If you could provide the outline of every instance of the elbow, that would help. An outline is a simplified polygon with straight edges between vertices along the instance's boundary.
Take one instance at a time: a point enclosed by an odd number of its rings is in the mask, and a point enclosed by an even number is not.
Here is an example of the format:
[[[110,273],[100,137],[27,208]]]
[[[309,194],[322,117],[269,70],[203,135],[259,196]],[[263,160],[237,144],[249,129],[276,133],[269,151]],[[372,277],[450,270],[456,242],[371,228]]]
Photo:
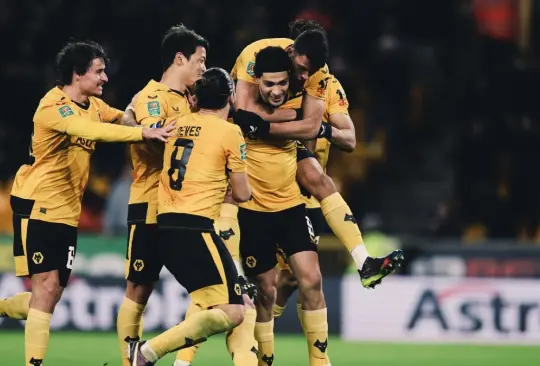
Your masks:
[[[233,200],[239,203],[249,201],[247,200],[251,199],[252,193],[251,189],[244,189],[246,190],[237,191],[233,190],[232,195]]]
[[[356,141],[357,140],[353,139],[348,141],[347,142],[343,147],[343,151],[347,152],[348,153],[352,153],[355,149],[356,145]]]

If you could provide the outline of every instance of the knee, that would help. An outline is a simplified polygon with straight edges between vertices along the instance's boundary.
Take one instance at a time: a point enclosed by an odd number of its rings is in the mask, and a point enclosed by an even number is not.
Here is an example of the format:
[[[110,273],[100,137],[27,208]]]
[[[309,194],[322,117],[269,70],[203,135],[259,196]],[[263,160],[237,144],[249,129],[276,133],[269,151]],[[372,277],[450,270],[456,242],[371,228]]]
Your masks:
[[[126,297],[131,300],[138,304],[147,304],[148,300],[152,293],[154,288],[154,283],[146,284],[137,284],[131,281],[127,281],[126,292]]]
[[[317,292],[322,291],[322,276],[320,270],[311,270],[298,277],[298,282],[300,291],[304,293],[309,292]]]
[[[233,306],[232,306],[228,309],[227,314],[228,315],[233,326],[235,327],[241,324],[244,320],[244,314],[245,308],[244,310],[244,305],[235,305]]]
[[[298,287],[298,282],[295,276],[291,272],[287,271],[281,271],[278,286],[280,288],[291,291],[291,292],[297,289]]]
[[[315,168],[305,169],[302,173],[300,181],[300,184],[305,188],[313,195],[318,199],[321,200],[334,193],[338,191],[337,190],[332,180],[329,176],[325,174],[323,170],[319,168]]]
[[[32,288],[31,307],[41,308],[54,309],[55,304],[59,301],[63,291],[63,289],[60,285],[58,276],[56,272],[51,272],[35,275],[32,277]]]
[[[267,277],[262,279],[257,279],[257,283],[258,293],[257,300],[264,306],[272,306],[275,300],[276,294],[276,281],[270,279]]]

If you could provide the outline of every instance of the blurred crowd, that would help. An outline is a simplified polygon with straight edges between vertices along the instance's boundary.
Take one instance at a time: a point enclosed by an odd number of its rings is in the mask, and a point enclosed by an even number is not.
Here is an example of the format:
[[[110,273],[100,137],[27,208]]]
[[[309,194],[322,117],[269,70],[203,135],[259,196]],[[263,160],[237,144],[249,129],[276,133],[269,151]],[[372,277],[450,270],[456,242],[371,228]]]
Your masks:
[[[540,203],[537,185],[540,175],[534,167],[536,156],[540,155],[539,114],[536,89],[540,2],[535,0],[360,0],[341,2],[310,0],[301,1],[135,0],[79,2],[63,0],[0,0],[0,37],[4,45],[0,63],[0,77],[6,89],[0,125],[0,230],[10,232],[9,190],[11,180],[20,165],[26,162],[32,127],[32,117],[39,100],[54,83],[54,55],[69,39],[92,39],[104,45],[112,61],[107,68],[109,80],[103,99],[122,110],[134,94],[151,78],[159,78],[161,73],[158,52],[161,35],[173,24],[184,23],[211,41],[207,65],[231,68],[237,55],[249,43],[261,38],[288,36],[288,22],[298,18],[315,19],[328,30],[330,45],[330,68],[344,86],[351,106],[350,112],[357,129],[358,148],[351,154],[332,151],[329,172],[359,219],[376,217],[382,231],[421,235],[461,236],[468,240],[477,240],[487,237],[515,237],[536,241]],[[122,144],[100,144],[93,157],[90,183],[85,198],[80,231],[125,233],[125,206],[131,177],[128,150]]]

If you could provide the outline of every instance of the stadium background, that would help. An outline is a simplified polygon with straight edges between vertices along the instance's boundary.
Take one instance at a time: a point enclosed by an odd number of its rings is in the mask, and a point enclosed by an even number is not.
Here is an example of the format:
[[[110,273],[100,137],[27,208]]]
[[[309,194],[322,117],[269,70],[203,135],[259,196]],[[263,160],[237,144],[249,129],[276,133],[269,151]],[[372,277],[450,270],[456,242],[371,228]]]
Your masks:
[[[158,50],[161,35],[169,26],[182,22],[210,40],[208,65],[230,69],[242,47],[259,38],[287,36],[287,23],[296,18],[316,19],[328,29],[331,49],[330,69],[343,82],[349,101],[359,143],[351,155],[332,150],[329,171],[361,224],[368,249],[376,255],[398,246],[406,250],[407,264],[400,274],[373,291],[363,290],[340,245],[330,233],[321,240],[321,257],[332,338],[329,350],[334,365],[508,365],[539,364],[540,348],[523,346],[540,344],[540,260],[539,199],[540,173],[536,166],[540,152],[538,93],[540,37],[540,0],[413,0],[295,1],[127,0],[82,2],[59,0],[1,0],[0,5],[0,37],[3,45],[0,72],[4,95],[0,117],[0,233],[0,297],[8,297],[28,284],[12,276],[10,190],[13,174],[27,159],[34,110],[41,96],[54,84],[53,56],[69,38],[95,40],[103,44],[111,57],[104,100],[121,109],[150,78],[160,78]],[[54,317],[48,365],[118,365],[114,314],[123,296],[123,261],[127,193],[131,177],[126,146],[119,144],[99,144],[92,161],[91,181],[84,198],[75,274]],[[145,327],[152,332],[175,324],[183,315],[189,302],[185,293],[166,273],[146,312]],[[305,365],[304,344],[292,305],[277,325],[276,365]],[[24,353],[22,323],[0,320],[0,364],[18,365]],[[213,365],[230,363],[220,337],[204,346],[194,365]]]

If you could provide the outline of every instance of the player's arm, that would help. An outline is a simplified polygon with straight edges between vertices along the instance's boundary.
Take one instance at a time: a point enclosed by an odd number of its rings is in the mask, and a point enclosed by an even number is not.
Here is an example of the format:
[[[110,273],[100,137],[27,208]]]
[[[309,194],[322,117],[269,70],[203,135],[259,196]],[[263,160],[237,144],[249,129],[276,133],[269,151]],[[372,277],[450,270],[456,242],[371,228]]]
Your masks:
[[[271,123],[269,133],[273,136],[285,137],[291,139],[309,140],[317,138],[320,129],[324,111],[324,99],[321,99],[308,94],[303,97],[302,110],[304,116],[303,120],[277,123]]]
[[[50,106],[44,108],[35,115],[34,122],[42,125],[53,130],[73,136],[81,137],[92,141],[113,142],[127,142],[140,141],[144,139],[154,139],[166,141],[170,134],[169,132],[174,128],[174,125],[158,129],[131,127],[101,123],[96,123],[86,118],[74,114],[68,105],[69,110],[65,110],[66,106],[58,108],[55,106]],[[62,108],[63,112],[59,112]]]
[[[139,92],[134,95],[129,105],[127,106],[121,121],[122,125],[129,126],[133,127],[138,126],[137,119],[135,111],[135,108],[138,96],[139,96]]]
[[[329,120],[331,131],[331,136],[329,139],[332,143],[340,149],[347,152],[351,152],[355,149],[356,145],[356,141],[355,128],[353,123],[348,113],[338,113],[336,114],[330,115]]]
[[[235,105],[236,109],[241,109],[256,113],[265,120],[271,122],[276,122],[293,121],[296,117],[296,113],[294,110],[290,109],[263,108],[259,103],[257,103],[259,95],[259,89],[258,84],[239,79],[238,80],[236,86],[236,100]]]
[[[231,132],[224,137],[223,143],[226,156],[226,167],[229,177],[230,186],[232,191],[231,194],[232,199],[237,202],[244,202],[250,199],[252,195],[251,187],[248,180],[246,158],[247,160],[247,147],[241,131],[236,125],[234,128],[230,130]]]

